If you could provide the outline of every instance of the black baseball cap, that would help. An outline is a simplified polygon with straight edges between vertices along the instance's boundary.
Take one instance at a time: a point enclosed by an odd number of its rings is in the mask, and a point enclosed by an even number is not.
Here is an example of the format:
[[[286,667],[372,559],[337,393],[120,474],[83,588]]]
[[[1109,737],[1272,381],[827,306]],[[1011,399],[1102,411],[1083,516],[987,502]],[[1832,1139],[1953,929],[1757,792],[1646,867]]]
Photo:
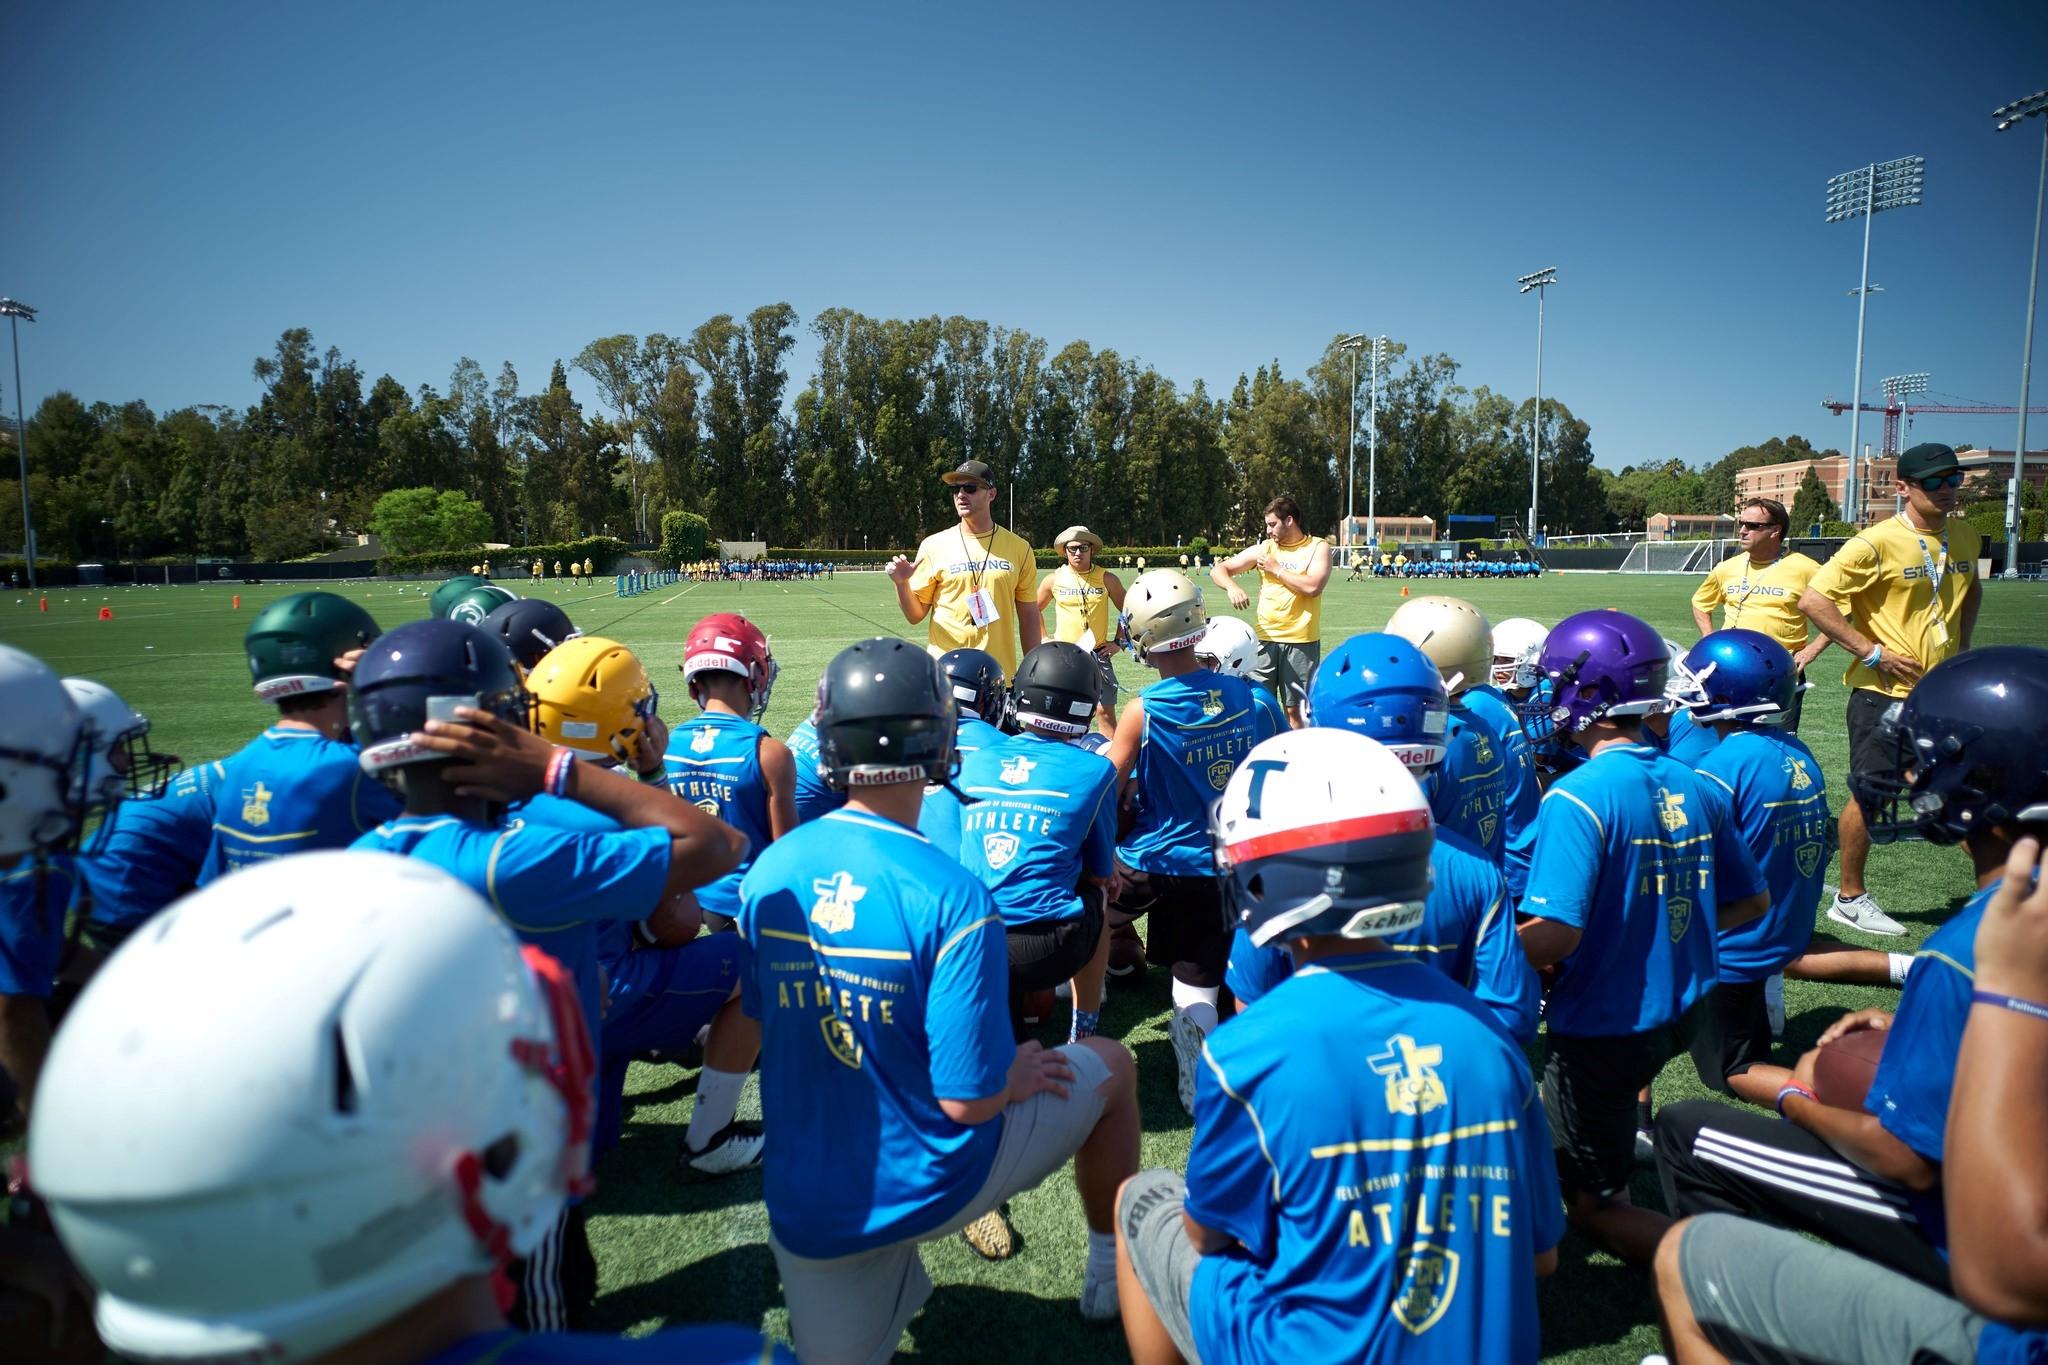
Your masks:
[[[1961,467],[1955,451],[1949,445],[1929,442],[1916,445],[1901,454],[1897,467],[1897,478],[1910,482],[1958,471]]]
[[[957,485],[966,484],[977,484],[995,487],[996,481],[990,468],[985,462],[969,459],[941,477],[944,483]]]

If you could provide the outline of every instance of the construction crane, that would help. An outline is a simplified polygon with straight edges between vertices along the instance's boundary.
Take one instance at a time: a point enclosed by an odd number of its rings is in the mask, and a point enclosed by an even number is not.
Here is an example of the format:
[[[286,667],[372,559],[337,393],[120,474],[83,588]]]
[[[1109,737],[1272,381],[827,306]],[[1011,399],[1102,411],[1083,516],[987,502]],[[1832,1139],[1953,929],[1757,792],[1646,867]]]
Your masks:
[[[1887,390],[1886,401],[1880,405],[1865,403],[1857,404],[1861,411],[1882,414],[1884,420],[1879,456],[1894,456],[1899,453],[1900,419],[1924,413],[1978,415],[2018,414],[2017,405],[1973,405],[1942,403],[1905,403],[1900,401],[1902,394],[1891,389],[1892,380],[1886,380]],[[1822,405],[1838,416],[1852,408],[1850,403],[1829,398],[1823,400]],[[2029,414],[2048,414],[2048,406],[2028,406]]]

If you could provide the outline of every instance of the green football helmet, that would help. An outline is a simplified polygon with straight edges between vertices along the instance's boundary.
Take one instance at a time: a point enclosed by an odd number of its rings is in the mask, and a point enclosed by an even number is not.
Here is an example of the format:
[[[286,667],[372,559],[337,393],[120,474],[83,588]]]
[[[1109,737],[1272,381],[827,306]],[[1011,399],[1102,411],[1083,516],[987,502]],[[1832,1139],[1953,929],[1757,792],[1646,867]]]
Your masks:
[[[257,614],[244,638],[256,696],[271,703],[287,697],[340,689],[347,680],[333,665],[337,657],[369,645],[383,632],[364,607],[333,593],[314,591],[294,594],[269,605]]]
[[[467,624],[480,626],[484,619],[499,606],[517,600],[517,595],[497,585],[485,583],[472,587],[450,601],[444,614],[445,618]]]
[[[435,589],[430,599],[430,615],[435,618],[446,619],[454,602],[473,589],[489,585],[487,580],[476,574],[460,574],[447,579]]]

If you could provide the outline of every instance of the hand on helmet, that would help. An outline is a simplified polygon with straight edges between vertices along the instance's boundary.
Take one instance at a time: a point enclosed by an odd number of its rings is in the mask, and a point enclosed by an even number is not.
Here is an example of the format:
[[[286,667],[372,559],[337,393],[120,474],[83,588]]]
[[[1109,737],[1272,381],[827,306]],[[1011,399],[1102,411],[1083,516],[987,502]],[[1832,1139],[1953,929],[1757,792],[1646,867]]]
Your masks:
[[[544,789],[548,764],[556,749],[547,740],[478,708],[460,707],[453,721],[432,720],[415,736],[419,744],[450,759],[444,773],[457,795],[510,804],[535,796]]]

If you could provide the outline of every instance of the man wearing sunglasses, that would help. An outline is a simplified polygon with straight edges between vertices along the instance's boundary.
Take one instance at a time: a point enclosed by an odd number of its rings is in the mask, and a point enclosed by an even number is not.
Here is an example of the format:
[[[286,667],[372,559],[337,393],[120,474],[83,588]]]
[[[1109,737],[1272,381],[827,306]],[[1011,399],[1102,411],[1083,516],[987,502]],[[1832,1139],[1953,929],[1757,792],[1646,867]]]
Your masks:
[[[1058,608],[1054,634],[1055,640],[1081,644],[1092,652],[1097,674],[1097,727],[1107,734],[1114,733],[1117,711],[1114,660],[1120,646],[1120,633],[1110,613],[1113,607],[1119,622],[1125,601],[1124,585],[1116,575],[1094,562],[1102,547],[1101,538],[1081,524],[1063,530],[1056,542],[1064,562],[1041,582],[1035,598],[1040,611],[1055,603]]]
[[[1923,673],[1969,647],[1982,592],[1975,568],[1982,546],[1982,535],[1963,520],[1949,518],[1964,477],[1953,448],[1939,443],[1922,443],[1899,457],[1896,486],[1906,510],[1854,536],[1814,575],[1798,606],[1817,628],[1853,658],[1843,680],[1852,690],[1847,715],[1851,757],[1850,800],[1840,814],[1840,884],[1828,918],[1869,933],[1894,936],[1905,933],[1869,896],[1864,873],[1871,843],[1865,819],[1877,800],[1865,779],[1901,779],[1896,744],[1879,723],[1890,706],[1906,697]]]
[[[1035,551],[1021,536],[994,523],[992,509],[998,488],[988,464],[971,459],[943,475],[959,524],[924,538],[914,559],[897,554],[886,570],[896,589],[899,608],[910,624],[928,623],[928,643],[934,655],[968,647],[987,651],[1002,664],[1006,677],[1016,670],[1021,642],[1024,653],[1039,645],[1044,635],[1038,602]]]
[[[1728,558],[1706,576],[1692,598],[1691,615],[1702,638],[1714,631],[1712,611],[1722,608],[1722,629],[1745,627],[1769,635],[1793,654],[1802,686],[1781,726],[1789,734],[1797,731],[1802,706],[1805,669],[1829,643],[1827,635],[1813,631],[1800,606],[1801,596],[1820,566],[1806,554],[1785,550],[1790,515],[1780,501],[1754,497],[1739,505],[1736,524],[1742,552]]]

